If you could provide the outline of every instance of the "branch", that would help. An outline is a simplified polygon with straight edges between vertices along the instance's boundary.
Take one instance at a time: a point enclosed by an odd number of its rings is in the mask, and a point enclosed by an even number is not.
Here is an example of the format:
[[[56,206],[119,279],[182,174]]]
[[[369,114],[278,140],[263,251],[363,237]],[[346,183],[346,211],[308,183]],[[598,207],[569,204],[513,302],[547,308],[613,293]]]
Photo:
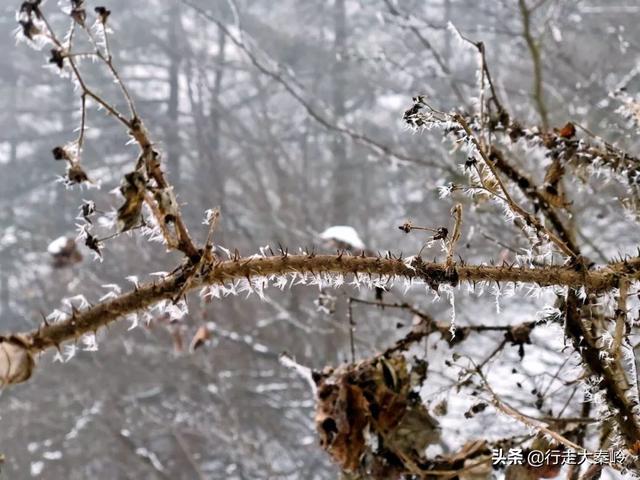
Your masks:
[[[569,249],[573,252],[573,256],[578,257],[581,253],[580,249],[574,240],[568,229],[564,224],[559,216],[547,201],[533,181],[508,162],[501,150],[494,146],[491,146],[489,156],[496,168],[502,172],[507,177],[520,188],[521,192],[538,208],[549,221],[551,225],[560,238]]]
[[[519,0],[519,4],[523,25],[523,35],[532,58],[534,74],[533,96],[536,103],[537,109],[542,121],[542,126],[545,131],[549,128],[547,107],[544,101],[544,97],[542,81],[542,69],[540,51],[539,46],[531,34],[530,25],[530,15],[535,6],[531,9],[528,8],[525,0]]]
[[[462,219],[462,204],[457,203],[452,209],[451,213],[455,220],[453,232],[452,232],[451,236],[447,242],[447,253],[446,264],[448,268],[452,267],[454,263],[453,259],[456,245],[460,238],[460,234]]]
[[[421,281],[436,289],[441,284],[455,285],[459,282],[513,282],[532,283],[544,286],[568,286],[574,288],[584,287],[593,293],[618,286],[620,273],[624,270],[629,280],[640,279],[640,260],[614,264],[598,270],[578,271],[572,267],[552,266],[533,268],[510,266],[457,265],[452,269],[441,263],[423,263],[419,257],[410,263],[399,258],[357,257],[338,255],[284,255],[278,256],[241,258],[215,263],[191,278],[188,290],[246,280],[245,290],[251,291],[254,287],[252,282],[260,277],[272,280],[279,276],[292,275],[314,278],[321,274],[338,275],[355,275],[354,283],[365,284],[376,277],[390,279],[399,277]],[[0,372],[10,371],[11,375],[0,378],[5,383],[18,383],[27,379],[28,375],[20,375],[12,361],[27,352],[29,357],[24,359],[25,369],[31,371],[32,356],[49,348],[58,347],[65,341],[76,340],[84,334],[97,332],[101,328],[129,314],[146,309],[163,300],[173,299],[189,279],[190,271],[181,270],[176,274],[161,281],[145,284],[129,292],[81,311],[74,310],[68,319],[51,324],[45,323],[36,330],[19,335],[0,337],[0,345],[11,344],[10,356],[0,358]],[[602,374],[606,367],[601,363],[596,348],[588,362],[595,372]],[[573,338],[578,338],[584,333],[580,330]],[[579,350],[583,351],[585,346],[581,344]]]
[[[609,403],[614,409],[616,421],[628,447],[632,446],[640,437],[640,430],[634,410],[633,402],[628,398],[627,393],[629,389],[623,370],[619,362],[612,361],[609,365],[601,355],[601,351],[597,346],[595,340],[592,336],[590,330],[585,327],[582,321],[580,302],[575,290],[569,289],[566,300],[565,323],[566,332],[572,340],[574,347],[579,353],[591,372],[600,378],[599,387],[603,389]]]
[[[80,136],[78,140],[78,156],[83,145],[86,113],[86,96],[91,98],[113,116],[125,127],[138,145],[141,151],[137,169],[144,166],[149,177],[153,178],[159,191],[171,193],[172,189],[160,165],[160,154],[154,148],[150,136],[141,119],[137,116],[132,98],[113,64],[105,29],[104,34],[106,54],[101,51],[91,30],[86,24],[86,13],[82,6],[78,6],[79,11],[71,13],[71,26],[67,46],[61,42],[41,10],[38,3],[23,4],[19,13],[22,22],[32,22],[37,19],[43,22],[47,36],[57,48],[56,52],[60,57],[60,68],[62,68],[64,59],[66,59],[72,71],[72,75],[79,84],[82,103],[82,111]],[[131,119],[127,118],[113,106],[88,86],[71,52],[77,25],[86,33],[95,49],[95,55],[104,62],[120,89],[128,105],[132,115]],[[199,259],[199,253],[189,234],[180,212],[179,205],[172,206],[171,218],[175,227],[177,242],[173,241],[166,228],[166,213],[162,215],[163,206],[159,201],[155,202],[145,195],[144,199],[154,213],[160,226],[168,246],[180,250],[192,261]],[[101,17],[102,28],[106,28],[106,16]]]
[[[512,198],[501,179],[495,166],[491,161],[487,153],[481,144],[474,135],[464,117],[459,114],[454,114],[452,118],[459,124],[474,144],[483,160],[491,172],[504,196],[504,198],[512,212],[522,217],[525,222],[539,234],[543,232],[548,236],[549,240],[553,243],[566,255],[570,257],[575,257],[575,253],[568,247],[564,241],[551,231],[544,227],[537,218],[525,210]]]

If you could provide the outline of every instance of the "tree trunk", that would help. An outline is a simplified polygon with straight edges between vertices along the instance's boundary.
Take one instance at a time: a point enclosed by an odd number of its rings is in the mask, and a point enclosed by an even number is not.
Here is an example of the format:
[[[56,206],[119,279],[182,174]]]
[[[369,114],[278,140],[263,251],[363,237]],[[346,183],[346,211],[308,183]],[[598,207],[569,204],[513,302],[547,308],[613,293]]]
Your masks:
[[[166,147],[166,154],[168,169],[173,181],[174,185],[179,186],[181,173],[180,170],[180,156],[181,152],[179,122],[179,75],[181,59],[180,35],[181,27],[180,8],[177,2],[172,5],[169,11],[168,25],[169,63],[169,95],[167,105],[166,131],[165,136],[167,144]]]
[[[334,45],[335,61],[333,67],[333,97],[332,101],[334,122],[339,123],[343,121],[345,114],[345,96],[344,85],[346,78],[346,64],[345,59],[347,31],[345,0],[335,0],[334,9],[334,30],[335,34]],[[347,147],[343,136],[336,134],[332,144],[332,152],[334,168],[333,175],[333,184],[334,190],[332,223],[337,224],[348,224],[350,220],[350,200],[352,196],[350,192],[352,172],[349,159],[347,157]]]

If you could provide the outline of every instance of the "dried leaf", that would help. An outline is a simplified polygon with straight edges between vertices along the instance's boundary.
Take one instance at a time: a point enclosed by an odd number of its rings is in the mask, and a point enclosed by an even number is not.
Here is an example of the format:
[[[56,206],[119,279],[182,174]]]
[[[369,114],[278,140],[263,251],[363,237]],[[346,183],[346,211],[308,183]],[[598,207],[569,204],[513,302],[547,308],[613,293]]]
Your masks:
[[[60,69],[62,69],[64,65],[64,57],[63,52],[60,48],[55,48],[50,50],[51,56],[49,60],[49,63],[53,63],[54,64]]]
[[[77,244],[73,238],[65,237],[64,236],[58,238],[49,244],[47,251],[51,255],[54,268],[63,268],[71,266],[81,261],[83,257],[77,248]]]
[[[344,471],[354,474],[361,472],[369,472],[366,478],[383,479],[399,478],[410,469],[410,465],[424,461],[422,455],[428,445],[439,441],[440,431],[437,421],[431,417],[417,394],[413,393],[405,358],[401,355],[384,357],[380,356],[356,364],[342,366],[319,377],[316,410],[316,425],[321,445]]]
[[[166,223],[175,221],[178,214],[178,204],[173,189],[169,187],[167,188],[159,189],[154,192],[154,197],[158,205],[158,208],[162,217]]]
[[[135,227],[140,223],[142,208],[144,201],[144,197],[146,189],[146,181],[145,177],[141,172],[136,170],[125,175],[121,184],[120,191],[125,199],[124,204],[118,209],[117,216],[119,229],[120,233],[129,230]]]
[[[198,328],[191,341],[190,346],[190,351],[193,352],[206,343],[211,337],[211,331],[206,327],[208,326],[203,325]]]
[[[85,244],[89,249],[93,251],[100,257],[102,257],[101,249],[102,245],[99,239],[91,234],[87,229],[84,230],[85,236]]]
[[[35,362],[26,342],[23,338],[14,335],[9,337],[0,337],[0,387],[13,384],[24,382],[30,378],[35,366]]]
[[[576,135],[576,129],[573,123],[569,122],[567,122],[562,128],[558,129],[556,129],[556,133],[561,137],[569,139]]]
[[[366,400],[360,388],[349,384],[347,379],[343,377],[340,384],[324,384],[318,391],[319,401],[315,419],[321,445],[332,457],[337,464],[347,471],[354,471],[360,466],[360,459],[365,450],[365,440],[364,431],[369,421],[369,414]]]

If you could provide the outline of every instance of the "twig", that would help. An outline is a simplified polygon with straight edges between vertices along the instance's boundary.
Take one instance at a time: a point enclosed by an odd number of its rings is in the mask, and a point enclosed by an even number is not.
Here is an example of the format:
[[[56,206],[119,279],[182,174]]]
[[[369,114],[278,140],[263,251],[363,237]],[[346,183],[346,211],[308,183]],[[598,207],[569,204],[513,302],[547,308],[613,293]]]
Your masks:
[[[288,352],[284,352],[280,354],[279,359],[280,363],[285,367],[290,369],[306,380],[312,391],[314,398],[317,392],[317,387],[314,377],[312,369],[301,364],[294,360],[292,356]]]
[[[578,272],[570,267],[554,267],[534,268],[510,266],[457,265],[455,277],[448,277],[446,265],[415,262],[407,266],[404,261],[396,259],[384,259],[377,257],[349,257],[341,255],[285,255],[273,257],[244,259],[240,258],[216,263],[214,268],[206,275],[197,277],[190,285],[190,289],[211,285],[227,284],[236,280],[254,277],[267,277],[291,274],[298,275],[328,273],[348,275],[357,273],[375,276],[412,278],[429,282],[441,282],[478,281],[535,283],[541,285],[567,285],[577,288],[584,286],[594,292],[612,288],[618,281],[620,271],[613,266],[606,269],[584,272]],[[179,271],[175,275],[158,282],[142,285],[130,292],[78,312],[66,320],[43,326],[36,330],[25,334],[31,350],[37,352],[56,346],[65,341],[77,339],[84,334],[93,332],[127,314],[145,309],[162,300],[173,298],[183,285],[184,275]],[[629,279],[640,279],[640,258],[637,265],[626,264]],[[596,349],[595,358],[599,361],[599,353]]]
[[[135,109],[132,98],[121,80],[117,71],[114,67],[112,61],[101,52],[93,35],[87,27],[83,25],[83,29],[87,34],[96,49],[96,53],[106,64],[119,85],[132,113],[133,117],[130,121],[112,105],[89,88],[72,56],[67,58],[75,78],[80,86],[82,96],[92,98],[123,124],[138,144],[149,175],[154,179],[160,189],[166,189],[171,188],[165,177],[156,158],[157,153],[153,149],[153,144],[145,127],[135,113]],[[181,251],[190,259],[198,259],[198,252],[190,236],[179,211],[178,206],[174,222],[178,241],[175,247]],[[47,35],[56,46],[64,52],[65,48],[54,32],[43,12],[36,6],[36,11],[43,22],[47,31]],[[163,226],[165,222],[161,215],[159,217],[152,200],[144,198],[156,216],[159,225]],[[76,27],[76,21],[72,19],[72,26],[70,30],[68,45],[66,50],[70,52]],[[171,237],[163,229],[163,234],[169,246],[174,247]]]
[[[619,362],[621,359],[621,349],[624,337],[626,333],[627,302],[629,283],[625,277],[621,277],[619,285],[619,292],[617,302],[617,307],[615,317],[615,331],[613,337],[612,347],[611,348],[613,357]]]
[[[462,220],[462,204],[456,204],[452,209],[451,213],[455,220],[454,227],[453,231],[447,242],[447,255],[446,264],[448,268],[452,268],[454,263],[453,259],[456,245],[460,238],[460,232]]]
[[[519,4],[523,25],[523,36],[530,52],[533,64],[534,75],[533,90],[533,97],[537,107],[538,112],[541,118],[542,126],[545,131],[549,129],[548,114],[546,105],[544,99],[542,75],[542,69],[540,49],[538,44],[531,33],[531,13],[533,9],[538,8],[537,6],[530,10],[526,4],[526,0],[519,0]]]
[[[576,451],[587,451],[586,449],[572,442],[560,434],[552,430],[542,422],[525,415],[509,405],[504,401],[500,399],[489,383],[481,369],[483,367],[477,365],[469,358],[485,387],[492,397],[492,402],[495,407],[507,415],[528,426],[548,435],[560,443]]]
[[[544,232],[555,245],[565,254],[570,257],[574,257],[575,253],[569,248],[563,240],[543,226],[537,218],[525,210],[511,197],[495,167],[490,160],[485,150],[474,135],[466,121],[461,115],[456,113],[451,117],[460,125],[476,147],[486,166],[488,167],[502,192],[510,209],[516,214],[524,219],[527,224],[531,226],[538,232]]]
[[[347,313],[348,327],[350,343],[351,363],[355,363],[355,342],[354,338],[355,328],[355,323],[353,317],[352,305],[352,301],[351,296],[347,301]]]

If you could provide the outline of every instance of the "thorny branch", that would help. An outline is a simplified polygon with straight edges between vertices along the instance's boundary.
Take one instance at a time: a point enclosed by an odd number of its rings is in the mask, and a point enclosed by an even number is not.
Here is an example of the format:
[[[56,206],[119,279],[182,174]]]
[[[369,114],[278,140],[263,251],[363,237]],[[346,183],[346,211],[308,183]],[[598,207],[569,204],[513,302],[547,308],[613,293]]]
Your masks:
[[[404,278],[423,282],[436,289],[440,285],[456,285],[460,282],[534,283],[542,286],[559,285],[578,289],[584,287],[593,293],[617,287],[619,275],[624,272],[630,280],[640,279],[640,257],[595,270],[583,272],[570,267],[552,266],[532,268],[514,266],[456,265],[452,271],[445,264],[423,263],[418,257],[410,262],[397,258],[365,257],[338,255],[311,255],[282,255],[270,257],[246,258],[238,257],[224,262],[218,261],[210,265],[202,274],[194,276],[189,287],[189,291],[209,285],[223,285],[245,279],[250,282],[263,278],[285,275],[306,275],[311,279],[322,274],[354,275],[359,282],[381,278],[387,279]],[[130,313],[143,310],[162,300],[171,299],[182,288],[188,277],[183,270],[161,281],[143,285],[130,292],[82,311],[76,311],[66,320],[42,326],[37,330],[20,335],[26,342],[31,353],[36,353],[92,332]]]

